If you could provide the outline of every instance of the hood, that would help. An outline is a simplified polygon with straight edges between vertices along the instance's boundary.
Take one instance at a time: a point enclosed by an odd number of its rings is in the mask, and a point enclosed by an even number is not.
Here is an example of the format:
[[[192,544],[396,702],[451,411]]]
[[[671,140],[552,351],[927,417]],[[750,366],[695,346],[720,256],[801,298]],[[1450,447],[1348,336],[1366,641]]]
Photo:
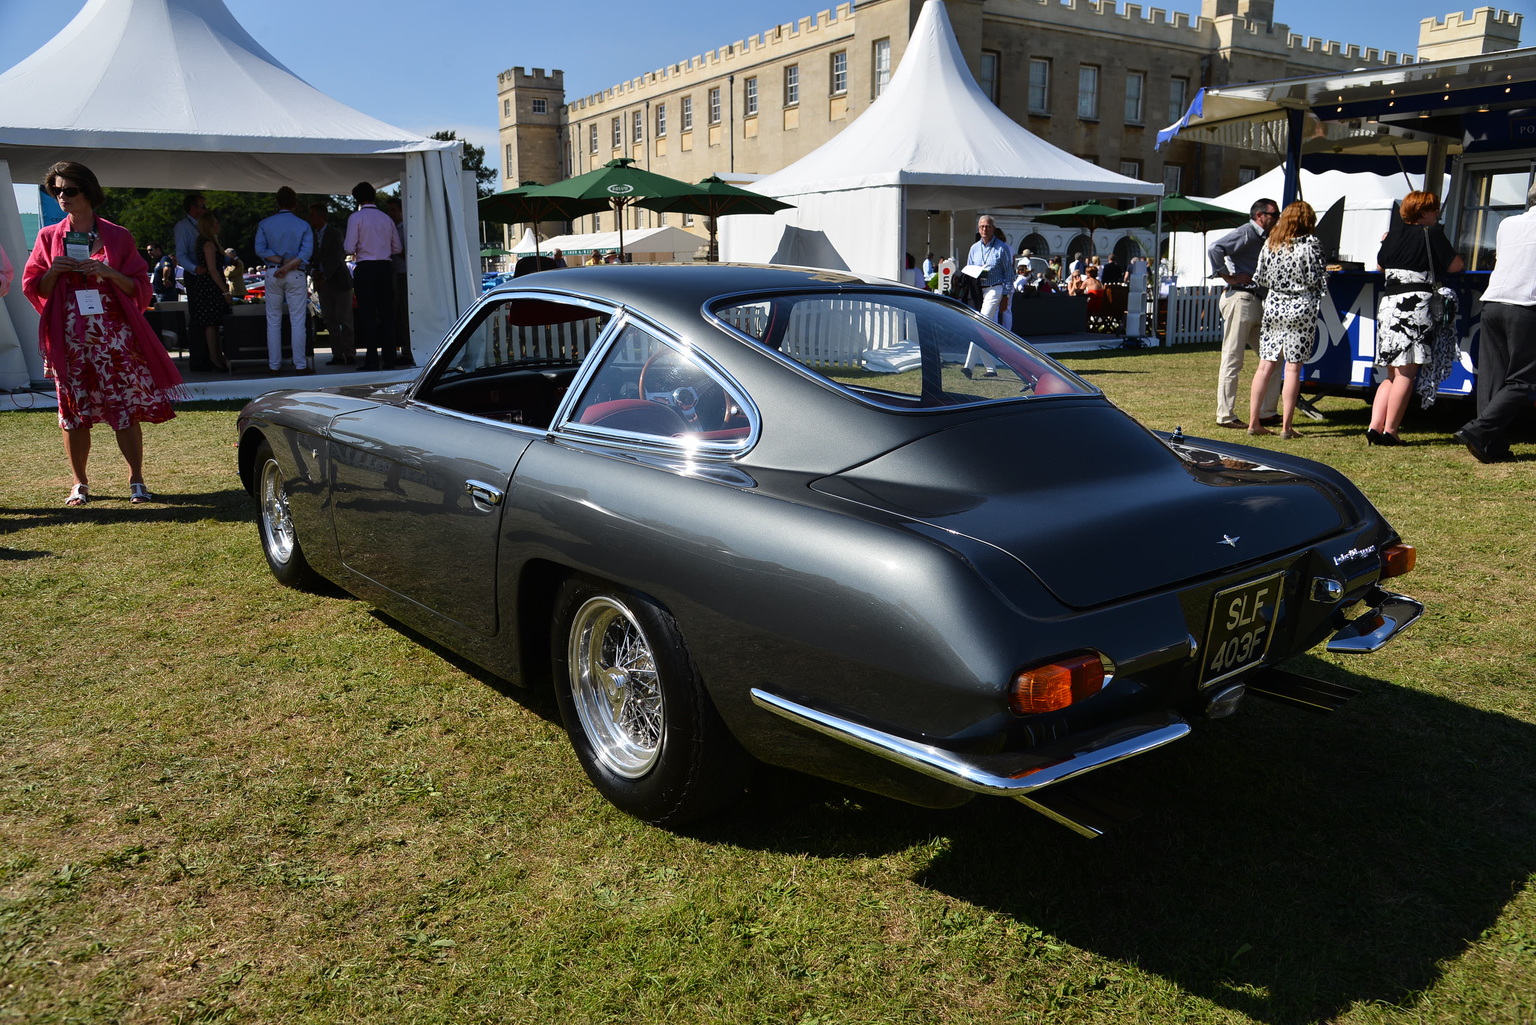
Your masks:
[[[973,538],[1013,555],[1065,604],[1081,608],[1239,568],[1309,544],[1358,520],[1358,513],[1342,493],[1324,481],[1227,455],[1166,444],[1107,402],[1068,405],[1051,402],[1014,415],[975,421],[921,438],[865,464],[812,484],[816,490]]]

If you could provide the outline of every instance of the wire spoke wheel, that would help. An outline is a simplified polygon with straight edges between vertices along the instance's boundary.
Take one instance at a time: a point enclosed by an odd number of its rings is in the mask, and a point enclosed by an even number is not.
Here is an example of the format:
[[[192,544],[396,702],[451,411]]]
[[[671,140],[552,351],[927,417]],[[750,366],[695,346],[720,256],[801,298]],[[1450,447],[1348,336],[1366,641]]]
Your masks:
[[[612,772],[627,779],[638,779],[651,771],[660,756],[666,732],[665,707],[654,651],[640,626],[627,608],[604,595],[590,599],[576,611],[569,637],[569,660],[572,697],[581,726],[591,743],[594,755]]]
[[[282,488],[281,473],[275,459],[269,458],[263,461],[259,486],[260,523],[263,542],[270,560],[284,565],[289,564],[298,545],[297,538],[286,495]]]

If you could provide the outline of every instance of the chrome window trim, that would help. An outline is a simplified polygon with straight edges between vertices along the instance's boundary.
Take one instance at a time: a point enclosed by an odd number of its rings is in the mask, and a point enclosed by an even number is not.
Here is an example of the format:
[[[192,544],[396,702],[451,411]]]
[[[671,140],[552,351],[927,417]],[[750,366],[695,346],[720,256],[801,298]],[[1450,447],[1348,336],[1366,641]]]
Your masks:
[[[751,450],[757,443],[761,429],[761,414],[743,387],[703,351],[683,341],[676,333],[631,307],[621,306],[612,324],[574,379],[551,422],[550,435],[573,440],[600,441],[622,448],[653,453],[660,452],[687,457],[734,457]],[[657,436],[580,424],[571,417],[597,370],[617,343],[625,328],[631,324],[642,328],[663,344],[698,364],[718,382],[747,418],[748,432],[745,438],[735,441],[688,441],[688,436]]]
[[[1019,344],[1032,356],[1040,359],[1083,387],[1084,391],[1044,395],[1029,395],[985,400],[959,405],[925,408],[914,408],[881,402],[818,373],[799,361],[765,345],[731,325],[715,314],[713,308],[734,301],[758,301],[784,296],[801,296],[852,297],[878,294],[910,297],[917,291],[907,286],[866,286],[820,292],[804,289],[790,289],[725,293],[711,298],[700,310],[706,321],[751,346],[753,350],[769,356],[814,383],[879,411],[907,415],[945,415],[964,410],[1015,402],[1039,402],[1104,396],[1102,390],[1049,356],[1020,340]],[[955,300],[940,300],[1003,333],[1001,327]]]
[[[571,395],[590,372],[590,365],[606,351],[616,324],[622,320],[623,308],[616,304],[585,295],[520,287],[506,290],[494,290],[479,299],[457,320],[424,368],[405,397],[406,403],[479,423],[488,423],[529,430],[543,436],[556,424]],[[429,380],[435,383],[440,364],[480,312],[486,307],[519,299],[536,299],[548,301],[562,301],[608,315],[610,320],[593,344],[592,349],[579,367],[565,396],[555,410],[551,420],[551,428],[531,427],[460,411],[430,401],[419,394]]]

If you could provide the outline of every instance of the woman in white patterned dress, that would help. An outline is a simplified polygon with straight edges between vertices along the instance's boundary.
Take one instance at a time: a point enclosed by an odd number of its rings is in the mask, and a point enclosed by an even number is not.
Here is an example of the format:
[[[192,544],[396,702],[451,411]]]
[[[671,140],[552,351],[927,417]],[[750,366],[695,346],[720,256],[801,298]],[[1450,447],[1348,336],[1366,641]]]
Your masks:
[[[1384,273],[1384,286],[1378,310],[1376,365],[1385,372],[1373,398],[1371,420],[1366,433],[1368,445],[1402,445],[1398,432],[1412,394],[1417,391],[1423,408],[1433,404],[1438,386],[1447,377],[1460,352],[1455,327],[1457,311],[1455,294],[1443,284],[1445,275],[1462,271],[1464,263],[1438,224],[1440,204],[1432,192],[1411,191],[1395,211],[1378,254],[1378,264]],[[1431,295],[1438,291],[1446,308],[1446,317],[1438,322],[1431,314]]]
[[[1281,437],[1289,439],[1301,436],[1293,427],[1303,365],[1313,354],[1317,337],[1317,320],[1326,284],[1326,268],[1319,239],[1315,236],[1316,216],[1311,205],[1299,200],[1287,205],[1267,236],[1253,279],[1255,284],[1267,289],[1263,303],[1258,366],[1250,389],[1250,435],[1268,435],[1274,433],[1262,426],[1260,412],[1267,388],[1282,358],[1286,365],[1281,395]]]

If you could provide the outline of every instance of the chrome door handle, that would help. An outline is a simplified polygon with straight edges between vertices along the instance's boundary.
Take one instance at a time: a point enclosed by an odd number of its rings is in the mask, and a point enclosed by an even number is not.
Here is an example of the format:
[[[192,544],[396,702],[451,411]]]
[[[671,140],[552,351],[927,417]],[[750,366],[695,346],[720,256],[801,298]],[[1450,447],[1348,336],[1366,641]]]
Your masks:
[[[504,497],[504,492],[487,483],[473,479],[464,481],[464,490],[475,500],[491,506],[499,505]]]

